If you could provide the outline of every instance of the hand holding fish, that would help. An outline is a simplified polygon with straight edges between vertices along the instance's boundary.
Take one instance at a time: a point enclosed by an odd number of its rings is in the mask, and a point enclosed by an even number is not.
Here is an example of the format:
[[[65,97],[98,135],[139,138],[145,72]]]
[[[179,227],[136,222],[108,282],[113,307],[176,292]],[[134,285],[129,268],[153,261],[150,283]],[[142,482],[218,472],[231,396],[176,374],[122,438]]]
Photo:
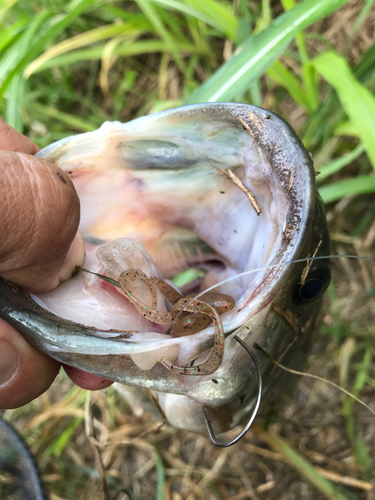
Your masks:
[[[79,221],[79,201],[74,188],[68,176],[53,164],[33,155],[39,150],[37,145],[0,119],[0,173],[2,181],[0,185],[1,212],[0,223],[0,275],[29,291],[35,292],[54,289],[60,282],[69,278],[76,265],[82,263],[84,256],[83,247],[80,237],[75,237]],[[23,405],[36,397],[49,387],[58,372],[60,364],[31,347],[19,333],[4,320],[0,320],[0,408],[10,408]]]

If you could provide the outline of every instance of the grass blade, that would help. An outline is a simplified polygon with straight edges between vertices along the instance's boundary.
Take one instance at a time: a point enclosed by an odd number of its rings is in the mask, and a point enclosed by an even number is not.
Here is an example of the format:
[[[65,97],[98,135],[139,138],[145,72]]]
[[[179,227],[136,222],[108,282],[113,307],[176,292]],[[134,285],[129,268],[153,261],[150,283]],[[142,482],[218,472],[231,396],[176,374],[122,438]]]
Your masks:
[[[339,489],[335,487],[332,483],[320,475],[318,471],[302,456],[291,447],[282,439],[274,434],[269,432],[263,432],[262,434],[265,438],[271,447],[283,455],[294,469],[296,470],[313,485],[329,500],[348,500],[349,497],[343,495]]]
[[[52,442],[45,452],[45,455],[48,456],[60,457],[67,446],[69,446],[72,436],[75,431],[85,420],[81,417],[73,419],[73,421],[66,425],[55,441]]]
[[[252,13],[248,4],[247,0],[239,0],[237,18],[237,29],[235,41],[236,47],[240,45],[251,35],[253,18]]]
[[[368,13],[375,2],[375,0],[366,0],[366,2],[356,20],[351,30],[351,35],[353,35],[358,29],[361,25],[365,19]]]
[[[237,30],[235,42],[235,49],[238,49],[250,36],[252,32],[253,26],[256,20],[254,16],[251,11],[250,6],[246,0],[239,0],[238,6],[237,21]],[[250,102],[258,106],[262,106],[262,100],[263,102],[260,78],[254,80],[249,87]]]
[[[366,443],[362,433],[358,426],[353,414],[353,399],[345,398],[343,401],[343,412],[346,422],[346,427],[347,433],[352,444],[353,451],[358,465],[364,473],[363,478],[370,480],[371,478],[368,474],[372,469],[373,471],[372,458],[368,453]],[[369,377],[372,363],[372,357],[371,348],[366,348],[362,361],[359,365],[352,391],[356,397],[360,396],[360,393],[366,383],[367,378]]]
[[[371,46],[365,53],[360,61],[354,66],[353,70],[356,77],[362,82],[363,82],[372,75],[375,70],[375,45]]]
[[[156,500],[161,500],[165,499],[164,492],[164,487],[166,479],[165,475],[164,466],[161,458],[155,446],[153,456],[154,454],[155,468],[156,466],[157,479]]]
[[[363,175],[323,186],[318,189],[319,192],[322,197],[324,202],[328,203],[339,200],[343,197],[375,192],[375,175]]]
[[[1,90],[2,94],[5,90],[6,82],[10,83],[9,79],[9,75],[14,72],[22,60],[28,52],[33,41],[37,36],[37,34],[50,15],[47,11],[42,11],[31,20],[25,28],[24,32],[19,40],[12,46],[5,53],[1,59],[0,72],[0,82],[2,82]]]
[[[233,14],[231,8],[230,4],[226,2],[214,0],[184,0],[186,4],[190,5],[190,6],[199,11],[203,14],[210,17],[215,23],[221,27],[221,30],[228,34],[229,37],[233,40],[235,39],[237,28],[237,20]]]
[[[140,32],[130,23],[123,23],[100,27],[75,36],[53,46],[32,62],[26,69],[23,76],[27,79],[45,62],[57,56],[68,52],[80,47],[94,43],[105,39],[114,37],[118,35],[126,35]]]
[[[358,137],[358,132],[356,126],[352,122],[348,121],[344,121],[344,122],[339,123],[336,127],[333,132],[333,135],[339,136],[346,135],[356,137]]]
[[[166,28],[162,20],[157,11],[154,7],[149,0],[135,0],[135,1],[148,19],[154,28],[156,32],[164,42],[168,44],[175,60],[181,71],[184,72],[185,65],[179,53],[176,49],[175,45],[175,41]]]
[[[347,154],[339,158],[335,159],[323,167],[319,167],[320,175],[316,178],[316,182],[319,183],[324,179],[338,172],[343,168],[352,162],[362,154],[365,150],[363,145],[359,144],[354,150]]]
[[[34,16],[29,29],[20,41],[21,46],[15,46],[13,51],[16,55],[16,63],[12,60],[11,71],[9,75],[9,64],[4,73],[4,61],[8,63],[8,53],[0,62],[0,81],[6,77],[2,83],[1,92],[4,93],[11,81],[13,75],[23,70],[28,62],[39,54],[52,39],[62,32],[65,28],[71,24],[73,20],[83,12],[88,10],[98,4],[100,0],[80,0],[74,3],[73,7],[67,6],[68,13],[56,16],[47,23],[46,19],[52,15],[46,10],[41,11],[38,15]],[[42,34],[38,38],[37,28],[41,28]],[[34,36],[30,36],[29,31],[34,31]],[[28,37],[28,42],[25,38]],[[42,30],[43,25],[44,31]]]
[[[333,89],[321,104],[318,110],[312,115],[308,121],[307,127],[303,142],[309,150],[317,147],[321,142],[325,142],[327,138],[333,135],[351,135],[358,136],[357,131],[353,131],[354,125],[347,134],[345,131],[341,131],[341,122],[344,116],[344,112],[342,108],[339,104],[338,98]],[[360,61],[353,67],[353,71],[357,79],[363,83],[369,79],[375,71],[375,44],[366,51]]]
[[[275,61],[275,62],[268,71],[268,75],[287,90],[295,101],[307,111],[310,109],[309,103],[307,99],[304,91],[300,84],[298,78],[279,61]]]
[[[98,127],[89,123],[88,121],[63,112],[55,108],[46,106],[36,102],[30,103],[30,107],[38,113],[60,121],[72,129],[84,132],[88,132],[96,130]]]
[[[262,32],[248,39],[231,59],[226,63],[206,82],[190,96],[186,103],[213,102],[231,100],[248,89],[251,83],[262,75],[276,60],[297,33],[319,19],[327,15],[344,4],[348,0],[305,0],[289,11],[284,13]]]
[[[349,118],[356,127],[373,167],[375,168],[375,98],[355,77],[348,64],[344,58],[335,52],[326,52],[315,58],[312,62],[317,71],[333,86],[337,93],[340,101]]]
[[[5,1],[1,7],[0,5],[0,17],[16,3],[17,3],[18,0],[7,0],[9,1]]]
[[[303,32],[296,33],[296,40],[302,64],[302,74],[308,107],[307,111],[311,113],[319,107],[319,100],[316,73],[315,68],[311,65],[307,50],[305,38]],[[282,3],[285,10],[289,10],[295,6],[295,0],[282,0]]]
[[[105,46],[103,46],[82,50],[78,50],[58,56],[55,58],[44,61],[42,64],[35,69],[34,73],[40,72],[52,67],[59,67],[68,65],[79,61],[98,60],[102,59],[103,51]],[[170,52],[170,48],[169,44],[163,41],[151,40],[142,40],[138,42],[128,43],[122,43],[118,45],[113,49],[112,54],[114,56],[133,56],[143,54],[148,54],[158,52]],[[193,54],[199,52],[198,48],[192,44],[174,44],[177,51]]]
[[[213,27],[226,34],[230,39],[234,39],[233,27],[231,26],[232,22],[228,23],[227,19],[224,19],[224,22],[218,21],[216,17],[212,17],[211,13],[201,9],[193,7],[177,0],[153,0],[153,3],[157,4],[161,6],[166,9],[174,10],[182,13],[190,17],[198,19],[202,21],[208,25]]]
[[[271,23],[272,19],[272,12],[270,2],[271,4],[270,0],[261,0],[262,7],[261,12],[261,14],[256,23],[255,32],[258,33],[264,30]]]
[[[3,29],[0,35],[0,51],[4,50],[10,45],[15,42],[15,40],[22,31],[24,27],[28,21],[27,19],[20,19],[20,20],[11,25],[9,28]]]
[[[23,132],[24,125],[21,113],[21,108],[24,103],[24,99],[26,87],[26,83],[21,74],[17,74],[12,80],[10,87],[10,89],[7,109],[6,112],[6,119],[7,123],[20,132]]]

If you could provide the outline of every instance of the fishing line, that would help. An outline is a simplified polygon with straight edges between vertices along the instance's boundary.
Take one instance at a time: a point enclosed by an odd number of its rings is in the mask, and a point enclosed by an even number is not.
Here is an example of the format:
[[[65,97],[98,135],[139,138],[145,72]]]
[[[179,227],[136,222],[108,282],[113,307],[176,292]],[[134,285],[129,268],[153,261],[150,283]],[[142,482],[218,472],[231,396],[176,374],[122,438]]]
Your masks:
[[[359,403],[367,409],[375,416],[375,411],[363,401],[347,390],[331,381],[320,376],[299,371],[288,368],[272,358],[263,348],[257,344],[253,345],[277,366],[287,372],[300,376],[311,378],[328,384],[336,388]],[[355,255],[345,255],[316,256],[285,262],[282,266],[304,262],[308,262],[330,258],[349,258],[366,261],[375,265],[375,261],[369,258]],[[214,289],[219,286],[240,277],[263,270],[271,269],[280,266],[280,264],[276,264],[259,268],[244,272],[232,277],[226,279],[210,287],[197,295],[191,300],[193,301],[200,297],[203,294]],[[178,316],[175,319],[176,322]]]
[[[225,279],[215,284],[199,293],[188,302],[184,306],[177,315],[172,325],[176,322],[182,311],[202,295],[222,285],[244,276],[250,275],[250,274],[271,269],[278,268],[282,270],[284,266],[288,266],[299,263],[316,261],[319,260],[341,258],[348,258],[360,260],[375,264],[374,260],[367,257],[346,254],[342,255],[337,254],[335,255],[319,256],[309,257],[288,261],[282,264],[275,264],[261,267],[243,272],[231,277]],[[363,401],[350,392],[331,381],[322,377],[304,372],[299,371],[288,368],[272,358],[268,353],[257,344],[254,346],[277,366],[282,369],[290,373],[301,376],[312,378],[326,383],[336,388],[362,405],[372,413],[375,415],[375,411]],[[95,275],[116,286],[119,286],[118,282],[112,279],[80,267],[81,268],[77,268],[77,272],[82,271],[88,272]]]
[[[315,380],[321,381],[326,383],[334,387],[355,400],[362,405],[367,409],[375,416],[375,411],[368,405],[363,401],[347,390],[335,383],[331,381],[320,376],[288,368],[272,358],[259,344],[255,343],[254,347],[267,357],[271,361],[277,366],[287,372],[300,376],[311,378]]]
[[[375,265],[375,261],[369,258],[355,255],[340,255],[335,255],[321,256],[309,257],[295,260],[287,261],[281,264],[275,264],[261,267],[243,272],[231,277],[225,279],[213,285],[201,292],[200,292],[188,302],[185,305],[179,312],[176,317],[172,325],[173,326],[177,320],[179,316],[184,310],[188,306],[204,294],[222,285],[241,277],[245,276],[261,271],[265,271],[269,269],[280,268],[281,271],[284,266],[287,266],[298,263],[337,258],[349,258],[366,261]]]
[[[206,293],[211,291],[220,286],[236,279],[245,276],[258,272],[281,267],[280,271],[285,266],[289,266],[293,264],[321,260],[339,258],[348,258],[366,261],[375,265],[375,261],[367,257],[346,254],[342,255],[336,254],[337,255],[317,256],[287,261],[281,264],[275,264],[261,267],[246,271],[243,272],[225,279],[209,287],[191,298],[177,314],[171,326],[172,328],[183,311],[197,299]],[[81,271],[87,272],[94,275],[107,282],[119,288],[121,288],[117,281],[101,274],[91,271],[77,265],[75,274]]]

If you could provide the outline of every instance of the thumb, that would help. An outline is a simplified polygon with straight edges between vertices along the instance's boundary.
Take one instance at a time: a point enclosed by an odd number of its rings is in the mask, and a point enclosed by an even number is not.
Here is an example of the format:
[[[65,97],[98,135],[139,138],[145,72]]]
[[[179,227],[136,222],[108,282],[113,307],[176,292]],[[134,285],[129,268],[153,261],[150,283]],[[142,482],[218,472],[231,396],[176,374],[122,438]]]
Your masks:
[[[29,154],[0,150],[0,198],[1,202],[0,227],[0,276],[11,281],[32,292],[51,290],[70,277],[76,265],[81,265],[84,258],[83,244],[80,236],[76,236],[80,215],[79,200],[72,183],[66,173],[53,164]]]

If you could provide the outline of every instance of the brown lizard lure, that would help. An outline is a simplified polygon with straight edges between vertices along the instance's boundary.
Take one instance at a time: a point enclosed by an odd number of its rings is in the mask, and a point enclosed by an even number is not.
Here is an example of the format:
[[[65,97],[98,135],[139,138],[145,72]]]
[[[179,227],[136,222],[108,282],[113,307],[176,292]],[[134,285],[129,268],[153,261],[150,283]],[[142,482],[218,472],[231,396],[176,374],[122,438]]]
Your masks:
[[[213,322],[215,329],[214,347],[210,356],[205,362],[199,365],[188,367],[181,367],[173,364],[165,358],[161,358],[160,362],[168,369],[187,375],[207,375],[213,373],[221,364],[224,352],[224,333],[220,314],[231,310],[235,304],[234,299],[228,295],[217,293],[209,292],[190,302],[194,297],[194,295],[184,297],[169,284],[154,276],[148,277],[142,271],[135,269],[128,269],[120,275],[118,282],[127,297],[141,314],[153,322],[164,324],[172,324],[179,312],[183,310],[171,328],[170,333],[172,337],[189,335],[199,332]],[[151,294],[151,308],[133,294],[134,284],[138,282],[143,283]],[[160,312],[156,310],[159,290],[171,303],[173,308],[168,312]]]

